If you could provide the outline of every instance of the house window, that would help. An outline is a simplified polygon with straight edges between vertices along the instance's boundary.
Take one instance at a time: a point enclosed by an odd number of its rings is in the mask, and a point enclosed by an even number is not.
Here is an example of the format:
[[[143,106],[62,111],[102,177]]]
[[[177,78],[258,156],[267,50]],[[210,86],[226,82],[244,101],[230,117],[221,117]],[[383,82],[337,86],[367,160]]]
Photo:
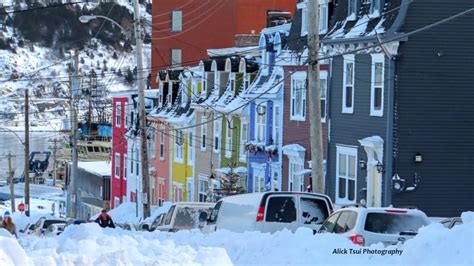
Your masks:
[[[265,142],[266,126],[266,108],[265,104],[260,104],[260,105],[256,107],[256,133],[255,140],[258,142]]]
[[[306,111],[306,79],[307,75],[306,72],[297,72],[292,75],[291,82],[291,109],[290,120],[305,121]]]
[[[275,105],[273,108],[274,112],[273,121],[273,143],[271,144],[278,146],[278,145],[280,141],[280,133],[279,135],[280,129],[280,106]]]
[[[165,130],[164,126],[162,126],[160,132],[160,157],[163,161],[164,160],[165,150]]]
[[[357,1],[355,0],[348,0],[348,20],[356,20],[356,15]]]
[[[115,162],[114,160],[115,166],[115,171],[114,173],[116,178],[120,178],[120,161],[121,157],[119,153],[116,153],[115,156]]]
[[[183,161],[184,144],[183,131],[181,130],[175,130],[175,161],[178,162],[182,163]]]
[[[179,183],[175,183],[173,187],[173,201],[176,202],[181,202],[182,200],[183,189],[183,185]]]
[[[353,113],[354,107],[354,70],[355,63],[354,59],[354,55],[344,55],[344,66],[343,81],[344,87],[343,86],[342,113]]]
[[[199,202],[203,202],[207,201],[207,196],[209,188],[209,183],[207,178],[205,177],[199,177]]]
[[[304,169],[304,161],[299,162],[295,160],[290,159],[289,164],[289,185],[288,190],[291,191],[299,191],[303,192],[304,190],[304,175],[297,173]]]
[[[172,24],[171,31],[176,32],[181,32],[182,30],[182,11],[178,10],[174,11],[172,11]]]
[[[163,178],[158,178],[158,201],[161,202],[165,200],[166,190],[165,179]]]
[[[327,78],[328,74],[326,71],[322,71],[321,73],[320,71],[320,93],[321,121],[325,122],[326,120],[326,114],[327,86]]]
[[[123,179],[126,179],[127,173],[128,167],[127,169],[128,161],[128,156],[126,155],[124,155],[124,173],[123,177],[124,175]]]
[[[255,171],[254,178],[254,192],[264,192],[265,190],[265,173],[264,168],[260,169],[261,168],[254,168],[254,173]]]
[[[194,188],[193,190],[194,183],[193,178],[186,178],[186,191],[187,201],[190,202],[194,201],[193,198]]]
[[[194,136],[193,131],[190,131],[188,134],[188,139],[189,137],[188,144],[188,164],[191,165],[194,163]]]
[[[135,150],[135,156],[136,154],[135,158],[136,174],[138,177],[140,172],[139,163],[140,165],[139,156],[139,150],[137,147]]]
[[[230,76],[230,88],[232,93],[235,93],[235,73],[231,73]]]
[[[233,134],[230,122],[227,123],[226,134],[226,139],[225,156],[228,158],[230,158],[232,154],[233,148],[232,137]]]
[[[383,116],[383,105],[384,83],[384,54],[372,54],[372,65],[371,94],[370,105],[371,103],[370,112],[370,116]]]
[[[355,203],[356,199],[356,187],[357,165],[357,148],[355,148],[344,146],[337,146],[336,177],[336,203]]]
[[[244,161],[245,163],[246,157],[246,152],[245,148],[248,141],[248,135],[249,133],[248,128],[248,124],[247,122],[242,120],[241,123],[241,127],[240,146],[240,153],[239,151],[240,157],[240,161]]]
[[[380,16],[381,6],[381,0],[372,0],[370,9],[371,17],[376,17]]]
[[[204,151],[206,150],[207,131],[207,119],[204,117],[202,117],[201,121],[201,150]]]
[[[131,174],[135,173],[134,172],[134,149],[132,149],[131,152],[130,164]]]
[[[221,127],[220,119],[216,119],[215,121],[214,119],[214,152],[218,153],[219,152],[220,144],[220,140],[221,130],[220,125]]]
[[[323,34],[327,32],[328,26],[328,4],[326,3],[319,5],[319,26],[320,34]]]
[[[155,158],[155,130],[152,128],[148,134],[149,139],[147,140],[147,144],[148,158]]]
[[[303,36],[307,35],[308,31],[307,29],[308,27],[308,19],[307,5],[306,1],[303,1],[297,4],[297,9],[301,9],[302,16],[301,27],[301,36]]]
[[[208,77],[206,72],[204,75],[204,79],[202,81],[202,95],[206,95],[207,93],[207,81]]]
[[[122,108],[121,108],[122,103],[121,102],[117,102],[119,103],[116,103],[115,110],[115,116],[116,120],[115,121],[116,127],[121,127],[122,114],[121,111]]]
[[[182,60],[182,53],[181,49],[172,49],[171,52],[171,64],[173,68],[181,66]]]

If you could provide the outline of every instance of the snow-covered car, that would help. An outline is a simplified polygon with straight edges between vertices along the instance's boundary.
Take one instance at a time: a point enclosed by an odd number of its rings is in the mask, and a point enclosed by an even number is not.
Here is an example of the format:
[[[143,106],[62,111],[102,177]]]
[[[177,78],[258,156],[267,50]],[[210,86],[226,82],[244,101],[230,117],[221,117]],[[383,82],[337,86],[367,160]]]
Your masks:
[[[181,202],[177,203],[174,203],[164,217],[161,225],[157,226],[156,230],[163,231],[175,232],[181,230],[188,230],[192,229],[201,228],[206,224],[206,219],[211,212],[215,204],[214,203],[196,202]],[[201,220],[204,215],[204,221]]]
[[[56,223],[58,224],[53,224],[49,225],[44,234],[46,236],[56,236],[61,234],[64,230],[66,226],[66,224],[62,223]]]
[[[451,229],[455,226],[463,224],[461,217],[450,217],[452,218],[447,218],[440,221],[440,223],[444,226],[449,229]]]
[[[164,224],[164,219],[167,213],[160,213],[155,219],[151,221],[147,221],[140,224],[139,229],[139,230],[144,231],[149,231],[151,232],[156,230],[159,226],[163,226]]]
[[[382,208],[368,208],[362,205],[344,207],[334,212],[323,224],[319,233],[336,233],[347,237],[355,244],[365,246],[380,242],[387,246],[403,242],[415,236],[420,228],[431,223],[425,213],[419,210],[415,209],[394,208],[390,207]]]
[[[29,230],[33,231],[31,233],[35,234],[39,236],[43,235],[48,227],[52,224],[67,224],[67,221],[63,219],[48,219],[44,217],[42,217],[38,219],[38,220],[34,225],[34,227],[30,227]]]
[[[314,193],[290,192],[265,192],[263,193],[252,193],[226,197],[217,202],[208,220],[207,226],[203,230],[203,232],[210,232],[221,229],[225,229],[236,232],[255,231],[268,232],[272,233],[286,228],[294,232],[301,227],[307,227],[316,232],[324,221],[334,209],[331,200],[327,195]]]

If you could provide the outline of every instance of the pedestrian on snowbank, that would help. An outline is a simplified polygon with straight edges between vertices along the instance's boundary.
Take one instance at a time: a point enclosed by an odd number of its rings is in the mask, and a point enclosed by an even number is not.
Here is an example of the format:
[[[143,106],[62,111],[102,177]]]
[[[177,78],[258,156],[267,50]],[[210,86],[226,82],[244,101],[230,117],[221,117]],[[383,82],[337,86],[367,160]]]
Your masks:
[[[9,232],[17,237],[16,227],[12,220],[11,216],[9,211],[6,211],[3,216],[4,216],[4,218],[2,222],[2,228],[6,229]]]
[[[97,223],[103,228],[104,228],[108,227],[115,228],[115,226],[111,217],[104,208],[101,213],[95,221]]]

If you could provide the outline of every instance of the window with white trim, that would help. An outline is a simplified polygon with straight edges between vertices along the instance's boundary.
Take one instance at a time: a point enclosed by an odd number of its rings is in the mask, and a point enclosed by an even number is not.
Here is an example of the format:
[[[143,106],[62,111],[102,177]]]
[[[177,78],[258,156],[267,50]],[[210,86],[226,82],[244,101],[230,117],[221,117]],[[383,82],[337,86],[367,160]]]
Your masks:
[[[254,168],[254,192],[263,192],[266,190],[265,187],[265,169],[263,168]]]
[[[130,166],[131,174],[135,173],[134,172],[134,150],[132,147],[131,151]]]
[[[263,103],[257,106],[256,107],[256,120],[255,118],[256,123],[256,127],[255,140],[258,142],[265,142],[266,138],[266,116],[267,118],[266,104]]]
[[[136,148],[135,151],[135,160],[134,160],[136,168],[136,174],[138,177],[140,173],[140,169],[139,166],[140,168],[139,152],[139,148]]]
[[[117,102],[115,106],[115,126],[120,128],[122,123],[122,114],[121,110],[122,108],[122,104],[121,102]]]
[[[120,161],[121,157],[119,153],[116,153],[115,156],[115,162],[114,160],[115,165],[115,169],[114,174],[116,178],[120,178]]]
[[[327,88],[328,78],[327,80],[328,73],[325,71],[321,71],[320,74],[320,93],[321,121],[325,122],[326,120],[326,111],[327,93]]]
[[[289,180],[288,191],[297,191],[304,192],[304,175],[300,174],[296,174],[300,171],[304,169],[304,160],[299,161],[290,159],[289,162],[289,176],[288,174]]]
[[[186,178],[186,191],[187,201],[190,202],[194,201],[193,197],[194,191],[194,183],[193,178]]]
[[[246,121],[242,120],[241,121],[241,130],[240,134],[241,134],[240,138],[239,155],[240,153],[239,160],[245,162],[246,160],[246,145],[248,141],[249,131],[248,124]]]
[[[342,109],[342,113],[353,113],[354,109],[354,80],[355,66],[354,55],[344,55],[344,63],[343,68],[344,66],[343,77],[343,90]]]
[[[127,175],[128,165],[128,157],[126,153],[124,156],[124,170],[123,179],[126,179]]]
[[[153,158],[153,160],[156,156],[155,149],[155,129],[153,128],[151,128],[149,133],[147,134],[148,136],[147,142],[147,146],[148,158]]]
[[[179,183],[174,183],[173,188],[173,201],[176,202],[181,202],[183,197],[183,185]]]
[[[172,68],[178,67],[181,66],[182,60],[182,50],[180,49],[171,49],[171,62]]]
[[[337,145],[336,172],[336,203],[356,203],[356,195],[357,159],[357,148],[353,147],[341,146]]]
[[[190,130],[188,133],[188,165],[193,165],[194,163],[194,154],[195,156],[194,147],[194,134],[193,130]]]
[[[182,30],[182,11],[180,10],[174,10],[176,11],[172,11],[172,21],[171,31],[176,32],[181,32]]]
[[[200,175],[199,180],[199,202],[206,202],[207,200],[207,196],[209,188],[209,182],[207,178],[205,177],[201,177]]]
[[[233,132],[232,127],[230,124],[230,122],[227,122],[226,135],[226,140],[225,155],[228,159],[229,158],[232,156],[233,145],[232,138]]]
[[[201,119],[201,150],[204,151],[206,150],[207,140],[207,128],[208,130],[207,123],[207,118],[203,116]]]
[[[158,188],[157,186],[158,194],[158,202],[162,203],[165,199],[166,190],[165,179],[163,178],[158,178]]]
[[[348,16],[347,20],[356,20],[356,18],[357,0],[348,0]]]
[[[201,94],[204,95],[208,94],[207,93],[207,89],[208,83],[207,81],[208,79],[208,75],[206,72],[204,75],[204,79],[202,79],[202,90]]]
[[[175,152],[174,157],[175,157],[175,161],[178,162],[182,163],[183,161],[184,146],[184,142],[183,131],[181,130],[175,130],[175,145],[174,143],[175,148]]]
[[[160,159],[163,160],[164,160],[165,152],[165,128],[166,127],[162,126],[160,128]]]
[[[319,4],[319,30],[320,34],[323,34],[327,32],[328,28],[328,6],[327,2],[325,3],[323,3]]]
[[[215,121],[214,119],[214,142],[213,149],[215,153],[219,153],[220,145],[221,127],[221,123],[220,119],[216,119]]]
[[[290,106],[291,110],[290,115],[290,120],[305,121],[306,113],[306,89],[307,73],[302,71],[296,72],[292,75],[291,80],[291,101]]]
[[[370,116],[383,116],[383,111],[384,77],[384,53],[378,54],[371,54],[372,60],[371,88],[370,111]]]
[[[370,15],[372,17],[376,17],[380,16],[381,10],[381,0],[371,0]]]
[[[274,105],[273,108],[274,113],[273,116],[273,142],[272,144],[277,146],[277,148],[280,141],[280,136],[279,132],[281,127],[280,124],[280,117],[281,115],[280,108],[281,110],[280,106],[276,105]]]
[[[232,93],[235,93],[235,73],[230,73],[230,88]]]
[[[307,35],[308,33],[308,16],[307,5],[306,1],[304,1],[297,4],[297,9],[301,9],[302,16],[301,19],[301,31],[300,35],[303,36]]]

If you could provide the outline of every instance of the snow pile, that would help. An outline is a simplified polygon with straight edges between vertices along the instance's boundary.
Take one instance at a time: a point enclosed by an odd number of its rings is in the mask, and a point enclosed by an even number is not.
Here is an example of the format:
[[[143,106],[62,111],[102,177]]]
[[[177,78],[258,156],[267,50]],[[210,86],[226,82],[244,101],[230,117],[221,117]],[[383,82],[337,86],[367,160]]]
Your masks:
[[[125,202],[123,203],[117,207],[109,211],[108,213],[112,218],[114,222],[114,223],[123,224],[127,223],[130,224],[137,224],[141,221],[141,217],[137,217],[136,213],[137,209],[136,203],[130,202]],[[92,219],[90,220],[95,220],[98,216],[101,213],[99,213],[90,218]]]
[[[387,264],[408,265],[474,265],[473,247],[474,231],[474,212],[463,213],[464,224],[447,230],[440,224],[434,223],[420,230],[419,235],[402,245],[385,247],[381,244],[364,247],[353,245],[347,238],[333,234],[313,234],[311,230],[302,228],[293,233],[287,230],[273,234],[254,232],[236,233],[223,230],[207,235],[196,230],[173,233],[158,232],[127,231],[120,229],[103,229],[94,223],[68,226],[62,235],[55,238],[42,238],[34,236],[22,236],[20,242],[23,248],[19,247],[14,238],[0,236],[0,265],[85,265],[98,264],[105,265],[198,264],[211,265],[250,264],[263,265],[303,264],[312,265],[319,263],[326,265],[383,265]],[[336,254],[335,250],[346,250],[350,253],[350,249],[361,250],[362,254]]]

